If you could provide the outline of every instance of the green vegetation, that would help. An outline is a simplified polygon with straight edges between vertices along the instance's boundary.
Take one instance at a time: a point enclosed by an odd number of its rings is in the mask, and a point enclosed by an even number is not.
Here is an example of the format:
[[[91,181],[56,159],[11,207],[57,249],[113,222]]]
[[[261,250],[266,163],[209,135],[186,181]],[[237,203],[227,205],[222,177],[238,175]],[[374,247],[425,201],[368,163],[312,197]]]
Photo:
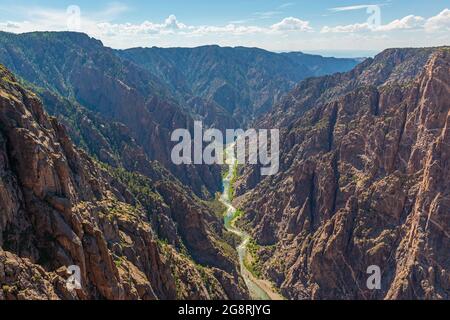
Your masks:
[[[318,130],[326,128],[329,126],[329,119],[327,117],[323,117],[325,118],[322,118],[316,123],[314,127],[316,129],[320,129]]]
[[[17,282],[13,282],[15,283],[12,285],[2,285],[1,289],[3,290],[4,295],[6,295],[10,294],[14,296],[18,294]]]
[[[12,291],[10,286],[8,285],[4,285],[3,284],[2,289],[5,293],[8,293]]]
[[[114,262],[117,268],[120,268],[123,263],[123,262],[122,258],[119,257],[115,259]]]
[[[200,276],[202,282],[209,294],[212,300],[222,299],[221,298],[221,297],[216,294],[221,291],[221,285],[217,279],[215,278],[210,269],[200,265],[196,265],[196,268]]]
[[[152,186],[152,182],[151,179],[140,174],[135,172],[130,172],[123,168],[113,168],[105,163],[100,163],[102,167],[110,173],[123,184],[127,187],[127,188],[139,202],[146,211],[150,213],[154,210],[157,203],[163,202],[162,198]]]
[[[244,215],[244,212],[242,211],[243,210],[237,209],[234,213],[231,219],[230,224],[234,226],[235,222],[239,219]]]
[[[177,300],[182,299],[183,299],[183,289],[182,282],[175,267],[172,268],[172,273],[174,280],[175,284],[176,296]]]
[[[33,274],[31,279],[32,279],[33,282],[37,283],[41,281],[43,280],[41,279],[43,279],[41,275],[37,273]]]
[[[247,254],[245,258],[244,263],[245,267],[256,277],[258,278],[262,278],[262,275],[263,265],[259,257],[259,253],[260,247],[256,242],[254,239],[250,239],[247,245]]]
[[[234,185],[238,176],[238,166],[236,161],[232,169],[232,175],[230,180],[228,192],[228,196],[230,201],[233,200],[234,196]]]
[[[166,246],[168,246],[168,241],[165,239],[157,238],[156,240],[159,247],[163,253],[166,251]]]
[[[226,210],[226,206],[220,201],[220,193],[216,193],[215,198],[212,200],[207,201],[203,200],[202,201],[211,211],[217,218],[222,219],[225,211]]]
[[[230,258],[237,260],[238,258],[238,256],[236,250],[228,243],[224,240],[218,239],[219,238],[214,238],[214,243],[220,250],[224,255]]]
[[[109,221],[113,221],[115,216],[117,216],[123,214],[127,214],[138,215],[140,214],[139,209],[139,208],[126,203],[120,201],[115,198],[111,198],[107,200],[109,201],[108,205],[108,212],[106,213],[106,217]]]
[[[236,235],[236,234],[225,229],[223,230],[222,239],[233,248],[237,247],[241,241],[240,237]],[[237,250],[233,249],[234,253],[233,254],[237,252],[235,251]]]

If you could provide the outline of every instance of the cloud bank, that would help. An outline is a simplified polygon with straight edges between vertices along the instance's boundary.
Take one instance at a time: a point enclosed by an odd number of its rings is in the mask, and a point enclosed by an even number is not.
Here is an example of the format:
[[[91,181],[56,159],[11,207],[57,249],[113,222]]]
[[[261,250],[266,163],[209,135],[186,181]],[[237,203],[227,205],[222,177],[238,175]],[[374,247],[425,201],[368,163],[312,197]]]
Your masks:
[[[334,27],[325,26],[321,29],[321,33],[346,33],[367,32],[371,31],[376,32],[386,32],[398,30],[409,30],[413,29],[420,30],[424,30],[428,32],[441,32],[450,30],[450,10],[446,8],[435,16],[426,19],[420,16],[410,15],[403,17],[404,18],[394,20],[388,24],[376,26],[372,25],[367,22],[363,23],[358,23],[346,25],[332,26]]]
[[[195,46],[207,44],[255,46],[278,51],[334,49],[363,49],[372,50],[395,46],[424,46],[449,44],[450,10],[446,8],[434,16],[426,18],[418,15],[408,15],[380,25],[375,26],[367,22],[333,26],[315,26],[309,21],[293,16],[281,17],[282,11],[256,12],[247,19],[228,23],[223,25],[195,25],[182,22],[173,14],[160,21],[144,21],[140,23],[115,23],[116,19],[129,9],[126,6],[116,3],[99,12],[80,12],[77,20],[77,9],[57,10],[37,7],[17,8],[15,10],[26,13],[23,21],[0,21],[0,30],[16,33],[35,31],[79,31],[101,40],[105,45],[117,48],[126,48],[138,46]],[[365,9],[366,5],[333,8],[328,9],[335,12]],[[288,2],[278,7],[282,8],[293,6],[293,3]],[[267,23],[269,15],[272,23]]]

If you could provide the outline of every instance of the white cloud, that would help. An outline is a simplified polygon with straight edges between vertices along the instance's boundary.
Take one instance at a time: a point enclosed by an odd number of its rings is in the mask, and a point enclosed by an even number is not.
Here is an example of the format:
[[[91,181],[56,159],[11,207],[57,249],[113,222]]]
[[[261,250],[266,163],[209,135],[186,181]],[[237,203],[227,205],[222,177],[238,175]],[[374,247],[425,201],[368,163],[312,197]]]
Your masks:
[[[186,32],[193,31],[193,27],[190,27],[178,21],[175,15],[171,15],[165,19],[163,23],[155,23],[148,21],[144,21],[143,23],[137,24],[126,23],[122,24],[114,24],[107,22],[99,23],[95,24],[98,30],[93,30],[94,32],[98,32],[104,35],[112,36],[117,35],[136,35],[140,34],[144,35],[146,34],[155,35],[160,34],[162,35],[167,34],[171,34],[179,32]]]
[[[425,21],[426,21],[423,17],[411,15],[406,16],[401,19],[397,19],[385,25],[374,26],[368,23],[359,23],[347,25],[331,27],[327,26],[323,27],[321,31],[323,33],[345,33],[366,32],[371,31],[380,32],[384,32],[398,30],[402,30],[423,28]]]
[[[86,13],[81,10],[79,11],[80,17],[80,23],[79,27],[75,28],[72,22],[74,12],[70,10],[58,10],[45,7],[31,6],[27,7],[15,6],[10,9],[21,13],[25,19],[22,21],[16,21],[0,22],[0,30],[17,33],[21,33],[35,31],[79,31],[87,33],[91,35],[98,35],[100,30],[99,25],[115,18],[124,12],[129,8],[119,3],[111,3],[105,8],[92,14]],[[72,8],[77,6],[71,6],[67,8]]]
[[[423,17],[411,15],[409,15],[401,19],[397,19],[385,25],[382,25],[375,29],[375,31],[389,31],[403,29],[414,29],[423,27],[425,20]]]
[[[425,24],[425,30],[429,32],[438,31],[450,31],[450,11],[447,7],[437,15],[433,17],[429,18]]]
[[[289,32],[302,32],[312,30],[308,21],[304,21],[297,18],[291,17],[286,18],[279,22],[268,27],[264,27],[232,23],[222,26],[203,25],[197,26],[187,25],[178,21],[175,15],[171,15],[161,24],[146,21],[140,24],[113,24],[108,22],[96,24],[101,34],[110,36],[122,34],[123,35],[150,34],[154,35],[161,34],[176,34],[196,36],[211,34],[237,35],[254,34],[267,34]]]
[[[271,29],[275,31],[311,31],[312,29],[310,26],[308,21],[304,21],[297,18],[291,17],[287,17],[278,23],[271,25]]]
[[[326,26],[325,26],[321,29],[321,33],[352,33],[370,30],[369,25],[368,23],[357,23],[355,24],[345,25],[332,27]]]
[[[446,8],[436,15],[426,19],[424,17],[413,15],[409,15],[402,18],[394,20],[387,24],[378,26],[373,26],[366,23],[358,23],[346,25],[341,25],[332,27],[328,26],[324,26],[321,30],[321,33],[352,33],[373,31],[378,32],[385,32],[399,30],[412,30],[410,29],[424,30],[428,32],[446,32],[450,31],[450,10]],[[355,8],[360,6],[354,6],[352,7],[346,7],[334,8],[332,9]]]
[[[206,26],[192,27],[191,32],[196,35],[207,34],[220,34],[239,35],[259,33],[263,33],[267,31],[265,28],[254,26],[237,25],[233,24],[229,24],[225,26]]]
[[[162,24],[162,28],[168,30],[182,30],[187,28],[188,27],[184,24],[178,21],[175,15],[171,14],[168,18],[165,19],[164,24]]]
[[[334,26],[326,26],[315,32],[310,22],[294,17],[280,17],[276,23],[264,24],[261,17],[272,15],[272,18],[276,16],[275,11],[253,15],[245,20],[231,22],[224,25],[192,25],[179,21],[174,14],[160,21],[144,21],[140,23],[116,23],[116,18],[129,8],[119,4],[113,4],[98,13],[81,11],[81,27],[73,30],[68,23],[68,13],[64,10],[55,10],[41,7],[15,8],[22,15],[21,19],[0,21],[0,30],[18,33],[34,31],[80,31],[101,40],[105,45],[115,48],[126,48],[138,46],[195,46],[209,44],[217,44],[227,46],[234,46],[238,45],[262,47],[271,50],[317,50],[345,48],[351,50],[364,48],[380,50],[387,47],[444,45],[449,43],[448,32],[450,28],[450,9],[445,9],[435,16],[426,19],[420,16],[410,15],[373,28],[366,22]],[[356,10],[354,5],[350,7],[340,7],[339,10]],[[414,32],[400,33],[395,31],[414,30]],[[289,37],[289,42],[284,38]]]

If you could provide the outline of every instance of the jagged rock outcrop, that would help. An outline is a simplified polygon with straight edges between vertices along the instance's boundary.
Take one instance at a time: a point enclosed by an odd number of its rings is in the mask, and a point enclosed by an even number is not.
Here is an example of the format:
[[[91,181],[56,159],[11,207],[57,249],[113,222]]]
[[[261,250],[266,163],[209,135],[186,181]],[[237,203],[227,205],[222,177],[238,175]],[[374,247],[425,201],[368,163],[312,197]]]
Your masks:
[[[201,201],[182,189],[181,184],[164,169],[150,166],[154,180],[135,174],[121,175],[113,169],[103,167],[73,145],[64,127],[55,119],[47,116],[38,97],[23,88],[5,68],[0,67],[0,299],[169,299],[182,298],[209,299],[244,298],[248,295],[238,274],[236,257],[228,255],[218,247],[221,229],[217,230],[211,225],[220,223]],[[67,268],[71,265],[78,265],[81,270],[82,289],[71,291],[66,288]],[[177,226],[177,220],[184,213],[183,219],[197,218],[197,225],[190,230],[197,236],[194,244]],[[194,260],[190,255],[198,254],[196,246],[207,247],[206,261]],[[173,196],[184,206],[182,214],[176,207],[168,205],[165,200],[171,201]],[[162,237],[153,231],[152,225],[160,226]],[[158,192],[158,188],[165,191],[163,195]],[[189,247],[183,250],[183,244]]]
[[[281,128],[280,173],[265,178],[258,176],[258,168],[245,167],[236,186],[238,197],[236,201],[245,212],[245,225],[261,246],[260,251],[266,258],[264,265],[264,274],[277,283],[286,297],[296,299],[450,299],[450,190],[448,182],[450,178],[450,48],[390,49],[362,63],[350,72],[306,80],[300,83],[274,110],[259,121],[258,126],[268,128]],[[366,285],[367,268],[374,264],[381,268],[381,290],[369,290]]]

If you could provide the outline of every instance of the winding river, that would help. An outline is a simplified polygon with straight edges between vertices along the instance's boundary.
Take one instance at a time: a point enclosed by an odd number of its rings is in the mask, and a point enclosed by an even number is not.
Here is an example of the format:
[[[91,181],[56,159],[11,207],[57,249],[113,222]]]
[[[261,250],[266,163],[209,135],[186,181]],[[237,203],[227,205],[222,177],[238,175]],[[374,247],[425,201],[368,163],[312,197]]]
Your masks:
[[[249,234],[244,231],[237,228],[233,222],[237,209],[232,204],[229,196],[230,182],[232,180],[234,168],[237,161],[234,150],[235,144],[229,144],[225,150],[226,154],[227,163],[229,167],[228,174],[223,179],[223,193],[220,198],[220,200],[227,208],[224,218],[224,224],[226,229],[236,235],[242,240],[236,249],[238,254],[241,274],[250,293],[252,299],[261,300],[281,300],[284,298],[273,289],[271,283],[265,280],[259,279],[252,274],[246,267],[244,262],[247,254],[247,246],[251,238]]]

